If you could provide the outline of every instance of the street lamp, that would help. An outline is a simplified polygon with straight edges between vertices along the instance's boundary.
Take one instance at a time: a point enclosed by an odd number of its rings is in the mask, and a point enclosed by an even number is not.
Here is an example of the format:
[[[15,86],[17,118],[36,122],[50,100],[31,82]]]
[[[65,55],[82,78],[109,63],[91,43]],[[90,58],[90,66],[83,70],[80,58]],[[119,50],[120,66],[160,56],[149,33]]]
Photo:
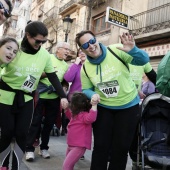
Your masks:
[[[67,42],[68,34],[70,32],[72,23],[73,22],[73,18],[72,20],[69,15],[67,16],[63,19],[63,30],[65,33],[65,42]]]

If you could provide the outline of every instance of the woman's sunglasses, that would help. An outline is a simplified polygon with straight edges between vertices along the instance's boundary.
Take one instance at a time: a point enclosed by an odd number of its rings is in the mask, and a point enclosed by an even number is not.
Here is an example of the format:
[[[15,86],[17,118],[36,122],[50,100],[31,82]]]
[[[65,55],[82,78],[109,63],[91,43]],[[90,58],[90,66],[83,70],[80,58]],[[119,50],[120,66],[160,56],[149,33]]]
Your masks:
[[[0,9],[3,9],[4,11],[3,15],[7,18],[9,18],[11,15],[8,9],[5,9],[4,4],[3,6],[2,2],[0,2]]]
[[[41,44],[42,43],[43,44],[47,42],[47,40],[38,40],[33,37],[31,37],[35,40],[35,44]]]
[[[89,44],[95,44],[96,42],[96,38],[93,38],[91,39],[87,42],[80,46],[84,49],[88,49],[89,48]]]

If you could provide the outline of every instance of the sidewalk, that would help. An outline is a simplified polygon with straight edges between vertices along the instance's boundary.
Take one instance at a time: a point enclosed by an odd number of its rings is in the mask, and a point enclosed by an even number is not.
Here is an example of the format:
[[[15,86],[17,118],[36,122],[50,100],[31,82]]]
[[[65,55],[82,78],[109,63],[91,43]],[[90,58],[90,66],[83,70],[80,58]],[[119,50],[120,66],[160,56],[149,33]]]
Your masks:
[[[39,155],[38,154],[38,148],[36,148],[35,154],[35,158],[34,162],[29,162],[25,161],[25,157],[24,156],[23,162],[21,165],[21,166],[20,170],[62,170],[62,164],[65,156],[66,146],[67,148],[66,141],[66,136],[59,136],[61,137],[54,136],[50,136],[49,148],[50,146],[49,152],[51,156],[50,159],[44,159]],[[90,169],[91,151],[87,150],[85,154],[85,160],[79,160],[79,161],[75,166],[74,170],[88,170]],[[131,170],[131,162],[129,159],[128,162],[126,170]]]
[[[34,162],[28,162],[23,159],[23,162],[20,169],[23,170],[62,170],[62,164],[65,157],[65,152],[67,147],[66,142],[66,136],[59,136],[61,137],[54,136],[50,136],[49,148],[49,152],[51,156],[50,159],[44,159],[39,155],[38,154],[38,148],[36,148],[35,154],[35,158]],[[87,150],[85,154],[85,160],[80,160],[76,165],[74,169],[75,170],[89,170],[90,164],[91,155],[91,151],[89,151]]]

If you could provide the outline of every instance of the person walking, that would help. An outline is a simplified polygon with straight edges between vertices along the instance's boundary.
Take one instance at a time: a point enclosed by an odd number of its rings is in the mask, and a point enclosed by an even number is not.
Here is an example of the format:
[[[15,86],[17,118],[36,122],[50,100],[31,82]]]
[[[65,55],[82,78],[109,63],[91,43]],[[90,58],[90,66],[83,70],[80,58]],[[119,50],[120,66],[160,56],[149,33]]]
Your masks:
[[[69,108],[65,109],[65,113],[66,115],[70,120],[68,126],[67,143],[68,145],[66,153],[66,157],[63,164],[63,170],[73,170],[74,166],[78,161],[84,154],[86,150],[87,149],[91,149],[92,137],[92,123],[96,120],[97,114],[97,104],[98,98],[94,95],[91,100],[91,105],[86,95],[80,92],[74,92],[72,96],[70,104],[70,110]]]
[[[155,83],[156,85],[156,73],[152,67],[150,63],[151,62],[149,62],[142,66],[138,66],[130,64],[129,63],[130,75],[135,84],[138,91],[138,92],[140,99],[140,107],[145,95],[141,89],[142,82],[142,78],[143,74],[147,75],[154,85]],[[137,157],[139,153],[139,135],[139,127],[140,119],[137,125],[135,134],[129,151],[129,155],[132,160],[132,169],[136,169],[138,166]],[[141,111],[140,109],[140,113],[141,115]],[[141,163],[142,162],[138,163],[141,164]]]
[[[50,155],[48,151],[49,147],[48,145],[50,137],[50,133],[56,121],[57,116],[59,115],[61,119],[60,101],[60,97],[59,96],[53,88],[51,84],[45,74],[43,74],[38,87],[39,94],[39,98],[38,103],[35,110],[32,123],[27,137],[26,151],[26,155],[25,159],[28,161],[33,161],[35,157],[34,153],[35,149],[33,145],[37,137],[37,133],[38,133],[42,123],[42,117],[44,116],[42,129],[41,130],[41,138],[39,154],[45,159],[50,158]],[[56,51],[55,55],[51,54],[51,58],[55,72],[58,77],[60,82],[64,81],[63,80],[64,75],[68,68],[68,64],[64,61],[66,59],[70,52],[70,44],[66,42],[58,42],[56,46]]]
[[[68,101],[56,74],[55,73],[50,57],[50,55],[47,50],[40,46],[47,41],[48,31],[46,27],[43,23],[38,21],[35,21],[28,24],[25,29],[25,35],[21,43],[21,49],[17,53],[15,59],[4,67],[4,72],[1,77],[0,86],[0,126],[1,130],[0,147],[0,159],[2,168],[9,168],[9,162],[10,154],[12,154],[12,161],[11,170],[19,170],[20,164],[22,160],[25,150],[26,144],[26,139],[29,127],[31,123],[32,118],[34,109],[34,94],[41,76],[42,72],[45,72],[48,78],[56,90],[56,92],[61,98],[61,103],[62,107],[68,106]],[[11,151],[11,144],[13,138],[15,139],[13,148]]]
[[[137,90],[135,84],[130,76],[130,73],[127,65],[130,63],[134,65],[142,65],[146,64],[149,60],[149,56],[145,51],[141,50],[135,46],[135,42],[132,35],[128,33],[123,33],[120,37],[122,44],[109,45],[108,50],[103,44],[98,42],[93,32],[87,30],[79,32],[76,36],[75,42],[87,56],[87,59],[84,64],[84,69],[81,70],[81,79],[83,92],[84,92],[90,100],[94,95],[98,95],[98,113],[96,121],[93,123],[94,145],[92,155],[91,166],[90,170],[125,170],[127,161],[127,156],[136,128],[139,118],[139,101],[140,101]],[[110,154],[110,161],[108,165],[108,158]]]

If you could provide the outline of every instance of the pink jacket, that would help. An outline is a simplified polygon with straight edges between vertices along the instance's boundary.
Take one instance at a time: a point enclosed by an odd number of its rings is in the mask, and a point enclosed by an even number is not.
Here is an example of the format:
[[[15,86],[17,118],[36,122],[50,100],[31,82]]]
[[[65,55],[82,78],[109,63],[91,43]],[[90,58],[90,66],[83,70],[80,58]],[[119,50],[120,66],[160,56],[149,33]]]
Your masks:
[[[70,121],[67,128],[68,130],[67,139],[67,143],[70,147],[71,146],[85,147],[85,148],[90,150],[91,149],[92,137],[92,124],[96,119],[97,115],[97,111],[92,110],[92,108],[89,112],[82,112],[77,115],[74,117],[72,117],[72,114],[70,110],[68,109],[65,114],[67,114],[66,115]]]

